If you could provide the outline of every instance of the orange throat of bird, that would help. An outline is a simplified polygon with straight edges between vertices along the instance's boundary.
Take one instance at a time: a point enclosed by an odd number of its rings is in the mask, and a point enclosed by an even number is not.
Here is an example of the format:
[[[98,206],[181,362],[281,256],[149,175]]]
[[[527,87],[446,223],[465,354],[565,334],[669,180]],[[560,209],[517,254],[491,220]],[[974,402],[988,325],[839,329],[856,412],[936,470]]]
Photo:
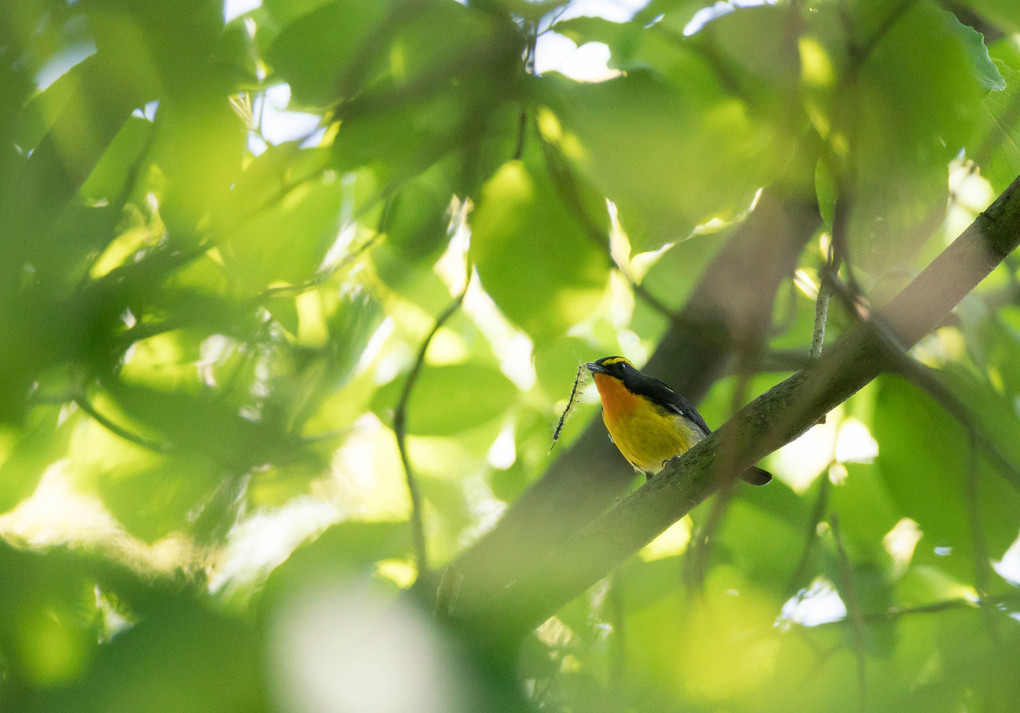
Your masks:
[[[639,396],[628,390],[619,379],[600,373],[594,373],[594,380],[600,395],[604,413],[608,417],[614,420],[628,416],[634,411],[638,404]]]

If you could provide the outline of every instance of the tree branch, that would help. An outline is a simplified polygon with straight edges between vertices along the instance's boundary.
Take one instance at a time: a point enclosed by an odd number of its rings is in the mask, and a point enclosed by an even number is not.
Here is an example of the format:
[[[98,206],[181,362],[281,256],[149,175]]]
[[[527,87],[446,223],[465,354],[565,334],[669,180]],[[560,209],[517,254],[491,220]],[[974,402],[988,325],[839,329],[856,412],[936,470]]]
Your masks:
[[[455,608],[451,616],[469,629],[484,635],[490,645],[511,644],[703,501],[728,474],[719,468],[722,442],[739,450],[725,458],[726,469],[738,472],[805,432],[822,416],[893,365],[891,357],[870,325],[862,325],[835,343],[821,358],[756,399],[726,424],[559,547],[553,548],[493,595]],[[950,310],[1020,243],[1020,177],[875,318],[887,326],[902,347],[908,348],[941,323]]]
[[[393,428],[405,476],[405,480],[411,503],[410,523],[418,577],[422,578],[427,576],[429,571],[423,516],[423,503],[406,448],[406,414],[411,392],[424,365],[425,355],[432,340],[441,327],[455,314],[460,307],[466,294],[470,279],[470,271],[460,293],[437,318],[432,328],[421,343],[414,363],[404,383],[394,411],[393,420]]]

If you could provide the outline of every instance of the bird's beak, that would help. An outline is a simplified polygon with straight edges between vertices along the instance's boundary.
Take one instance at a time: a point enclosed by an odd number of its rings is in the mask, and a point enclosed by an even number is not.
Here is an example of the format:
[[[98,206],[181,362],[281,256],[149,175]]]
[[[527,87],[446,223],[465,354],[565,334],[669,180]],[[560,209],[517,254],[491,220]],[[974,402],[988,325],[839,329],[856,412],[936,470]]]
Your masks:
[[[606,369],[602,366],[594,362],[589,362],[584,365],[590,372],[595,373],[606,373]]]

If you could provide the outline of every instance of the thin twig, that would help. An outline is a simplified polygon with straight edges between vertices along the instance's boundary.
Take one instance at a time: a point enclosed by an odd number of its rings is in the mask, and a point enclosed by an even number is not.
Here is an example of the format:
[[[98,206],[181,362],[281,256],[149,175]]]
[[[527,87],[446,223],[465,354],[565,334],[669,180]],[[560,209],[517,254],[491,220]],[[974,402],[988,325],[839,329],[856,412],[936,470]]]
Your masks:
[[[432,340],[438,331],[459,309],[465,297],[470,280],[470,271],[461,292],[437,318],[433,327],[423,340],[420,346],[414,363],[405,381],[394,411],[393,420],[393,427],[404,472],[407,487],[411,502],[410,522],[417,569],[419,578],[428,573],[427,547],[424,529],[423,502],[406,448],[406,414],[412,389],[423,368],[426,352]]]
[[[71,399],[81,410],[102,426],[119,437],[149,450],[159,453],[168,453],[171,446],[134,433],[112,421],[97,410],[84,395],[77,395]]]
[[[976,602],[966,599],[949,599],[912,607],[894,607],[885,611],[860,614],[861,621],[866,624],[889,622],[902,617],[938,613],[955,610],[980,610],[980,604]],[[989,597],[981,604],[986,604],[994,609],[1000,609],[1008,605],[1020,606],[1020,592],[1014,592],[1009,594]],[[798,625],[803,629],[823,628],[853,624],[851,620],[844,618],[811,625]]]
[[[852,567],[843,544],[837,514],[833,512],[829,520],[840,563],[840,576],[842,580],[842,587],[849,618],[853,627],[853,638],[862,710],[867,710],[867,684],[864,622],[858,600],[854,583]]]
[[[832,293],[831,286],[828,281],[823,277],[820,284],[815,306],[815,311],[814,326],[810,351],[810,358],[817,359],[821,354],[824,341],[828,310],[829,301]]]

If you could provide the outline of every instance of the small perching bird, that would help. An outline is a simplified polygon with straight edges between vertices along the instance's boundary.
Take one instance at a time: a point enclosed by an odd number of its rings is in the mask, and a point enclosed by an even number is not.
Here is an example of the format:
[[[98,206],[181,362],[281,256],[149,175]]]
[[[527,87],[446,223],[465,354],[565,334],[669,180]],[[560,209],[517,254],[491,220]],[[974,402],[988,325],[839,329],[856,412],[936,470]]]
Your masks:
[[[648,478],[659,472],[672,458],[682,455],[712,432],[693,405],[663,382],[642,373],[625,357],[609,356],[584,365],[592,374],[601,399],[604,422],[612,440],[626,460],[637,470],[644,472]],[[754,485],[764,485],[771,481],[772,474],[754,465],[741,475],[742,479]]]

